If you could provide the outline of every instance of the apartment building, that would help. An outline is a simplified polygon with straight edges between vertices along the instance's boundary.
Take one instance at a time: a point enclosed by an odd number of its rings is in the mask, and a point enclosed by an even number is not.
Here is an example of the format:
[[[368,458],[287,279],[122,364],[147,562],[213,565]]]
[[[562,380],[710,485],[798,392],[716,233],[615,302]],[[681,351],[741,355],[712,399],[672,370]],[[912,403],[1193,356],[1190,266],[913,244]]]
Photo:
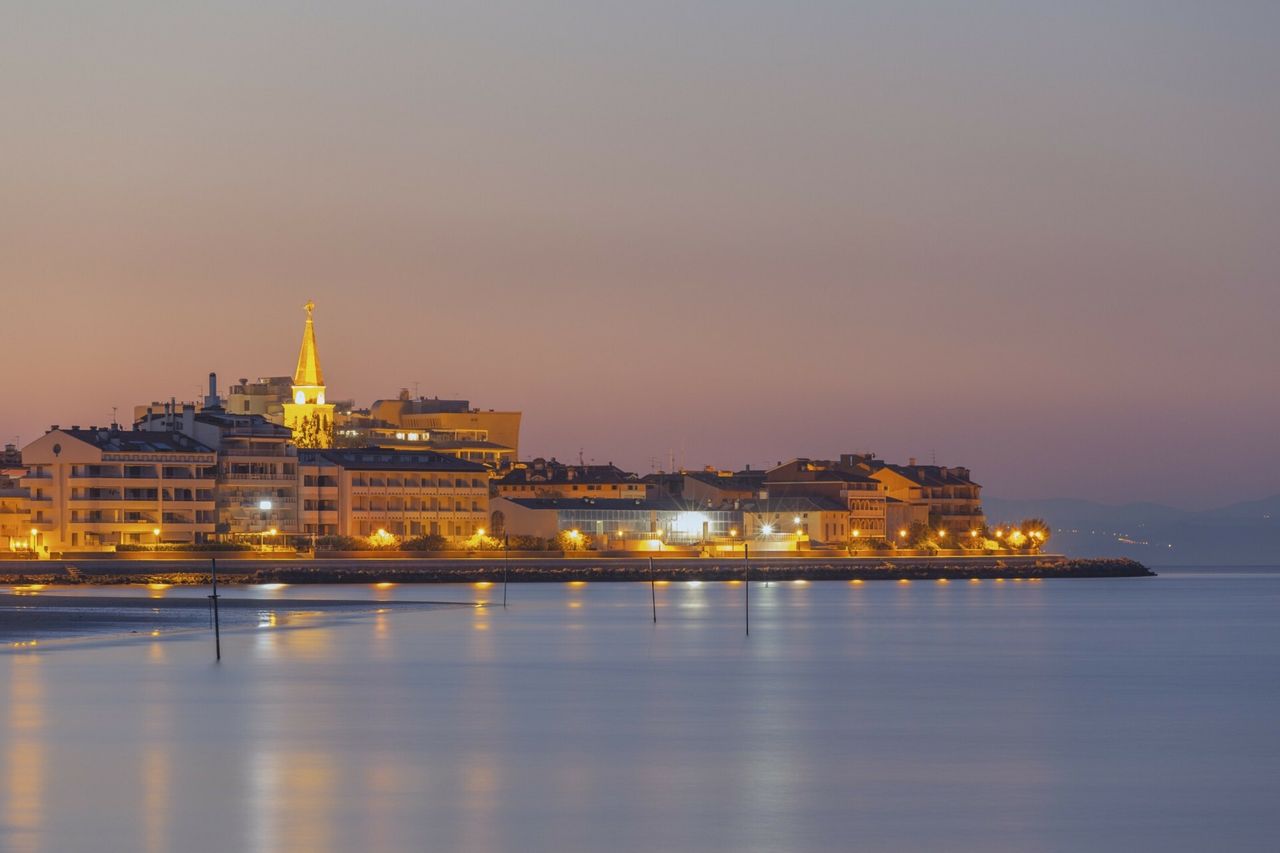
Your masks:
[[[985,517],[980,501],[981,486],[973,481],[968,468],[920,464],[912,457],[906,465],[890,464],[869,455],[847,454],[841,457],[843,464],[856,467],[881,484],[887,496],[915,509],[914,515],[924,514],[929,524],[958,537],[967,536],[974,530],[981,530],[985,525]]]
[[[157,415],[148,415],[136,425],[138,429],[153,432],[179,432],[218,452],[216,497],[218,534],[231,536],[263,533],[273,529],[279,532],[296,532],[298,528],[298,488],[297,449],[291,442],[291,430],[260,415],[228,412],[216,407],[197,411],[191,405],[183,405],[179,411],[168,409]]]
[[[319,535],[371,536],[381,531],[404,538],[436,534],[457,541],[466,540],[487,526],[489,513],[489,472],[484,466],[430,451],[407,451],[375,447],[343,449],[299,450],[300,533]]]
[[[29,495],[31,543],[42,554],[80,550],[102,550],[125,544],[192,543],[204,541],[214,535],[216,523],[215,491],[217,458],[215,450],[179,432],[124,430],[115,425],[105,428],[53,427],[43,436],[22,449],[25,472],[20,483]]]

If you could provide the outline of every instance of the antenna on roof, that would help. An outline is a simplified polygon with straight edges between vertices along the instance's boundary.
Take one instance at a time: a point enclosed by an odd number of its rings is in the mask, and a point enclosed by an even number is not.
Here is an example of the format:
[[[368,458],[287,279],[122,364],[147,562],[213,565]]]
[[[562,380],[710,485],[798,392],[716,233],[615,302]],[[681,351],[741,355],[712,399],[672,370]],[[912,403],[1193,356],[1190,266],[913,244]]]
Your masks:
[[[936,458],[936,449],[931,448],[931,465],[936,466],[937,463]]]
[[[118,411],[117,407],[113,406],[112,409],[112,416],[111,425],[113,429],[118,429],[119,426],[118,421]]]

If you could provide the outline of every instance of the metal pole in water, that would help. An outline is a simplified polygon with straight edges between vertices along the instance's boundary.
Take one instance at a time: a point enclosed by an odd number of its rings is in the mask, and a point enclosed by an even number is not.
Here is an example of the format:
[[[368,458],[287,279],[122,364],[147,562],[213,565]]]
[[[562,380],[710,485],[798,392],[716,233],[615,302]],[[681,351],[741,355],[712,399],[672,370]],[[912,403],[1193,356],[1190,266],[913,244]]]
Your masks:
[[[503,606],[505,610],[507,606],[507,593],[509,574],[509,534],[504,533],[504,574],[503,597]]]
[[[648,563],[651,591],[651,598],[653,618],[653,622],[655,625],[657,621],[656,614],[656,597],[653,566],[653,558],[649,556]]]
[[[216,660],[220,661],[221,656],[220,649],[220,626],[218,608],[217,577],[216,572],[216,558],[211,558],[212,593],[210,597],[212,602],[215,637],[215,650]]]
[[[749,546],[744,542],[744,607],[746,634],[749,637],[750,629],[749,606],[749,573],[750,569],[749,558]]]

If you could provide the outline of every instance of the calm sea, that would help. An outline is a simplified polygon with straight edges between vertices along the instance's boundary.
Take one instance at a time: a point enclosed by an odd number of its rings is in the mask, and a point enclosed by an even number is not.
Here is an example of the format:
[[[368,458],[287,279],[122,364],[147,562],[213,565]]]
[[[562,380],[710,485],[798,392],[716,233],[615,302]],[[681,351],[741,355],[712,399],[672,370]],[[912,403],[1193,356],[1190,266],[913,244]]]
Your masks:
[[[500,586],[303,587],[242,591],[264,600],[261,621],[223,636],[224,661],[215,666],[210,634],[77,644],[0,654],[0,851],[71,851],[432,851],[1276,850],[1280,839],[1280,570],[1183,570],[1148,579],[1018,582],[752,584],[750,637],[744,635],[743,586],[674,584],[657,587],[658,624],[652,624],[648,584],[513,584],[505,612]],[[491,606],[385,612],[294,628],[270,617],[272,601],[315,597],[487,601]]]

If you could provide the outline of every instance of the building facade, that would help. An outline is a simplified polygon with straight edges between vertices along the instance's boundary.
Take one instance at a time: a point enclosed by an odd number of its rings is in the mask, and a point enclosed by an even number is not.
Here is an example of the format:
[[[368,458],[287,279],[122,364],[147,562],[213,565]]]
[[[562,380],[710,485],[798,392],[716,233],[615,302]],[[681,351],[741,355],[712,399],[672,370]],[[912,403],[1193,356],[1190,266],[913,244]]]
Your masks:
[[[841,460],[857,467],[881,484],[887,496],[895,499],[912,508],[911,516],[916,517],[923,513],[929,525],[960,539],[985,528],[985,517],[980,500],[981,486],[973,481],[968,468],[917,464],[916,459],[910,459],[907,465],[890,464],[868,455],[847,454]]]
[[[298,489],[297,448],[292,444],[290,430],[259,415],[234,414],[218,409],[195,410],[185,405],[180,411],[146,417],[137,424],[137,429],[155,432],[179,432],[217,451],[218,460],[216,497],[217,507],[216,531],[221,537],[276,532],[296,532],[298,528]]]
[[[206,541],[214,535],[216,523],[216,452],[179,432],[124,430],[117,428],[62,429],[56,427],[22,449],[26,472],[21,481],[29,496],[32,542],[41,554],[82,550],[108,550],[119,545],[188,544]]]
[[[254,381],[244,378],[229,387],[225,405],[226,411],[237,414],[253,414],[261,416],[279,425],[284,425],[284,405],[292,400],[293,378],[288,376],[277,376],[273,377],[260,377]]]
[[[796,496],[774,498],[743,503],[743,532],[748,540],[795,539],[798,546],[811,546],[816,544],[846,546],[852,536],[851,519],[847,504],[841,499],[823,496]]]
[[[845,546],[851,538],[874,540],[887,539],[887,495],[881,483],[864,472],[840,462],[798,458],[768,470],[764,485],[768,499],[774,500],[791,497],[806,497],[837,501],[844,505],[847,518],[843,536],[839,539],[822,538],[823,543]],[[823,537],[829,536],[824,527]]]
[[[742,527],[743,511],[731,509],[687,509],[680,500],[663,495],[645,499],[622,499],[579,497],[497,497],[492,500],[491,529],[497,533],[553,538],[564,531],[580,534],[584,541],[601,550],[658,550],[665,545],[689,546],[730,540],[738,536]]]
[[[457,544],[486,529],[489,521],[489,477],[486,467],[429,451],[406,451],[384,448],[299,450],[300,533],[308,535],[332,535],[370,537],[381,532],[404,539],[437,534]]]
[[[32,553],[35,545],[34,536],[29,520],[30,516],[30,503],[27,489],[22,487],[18,476],[10,476],[6,473],[0,473],[0,553],[17,552]]]

